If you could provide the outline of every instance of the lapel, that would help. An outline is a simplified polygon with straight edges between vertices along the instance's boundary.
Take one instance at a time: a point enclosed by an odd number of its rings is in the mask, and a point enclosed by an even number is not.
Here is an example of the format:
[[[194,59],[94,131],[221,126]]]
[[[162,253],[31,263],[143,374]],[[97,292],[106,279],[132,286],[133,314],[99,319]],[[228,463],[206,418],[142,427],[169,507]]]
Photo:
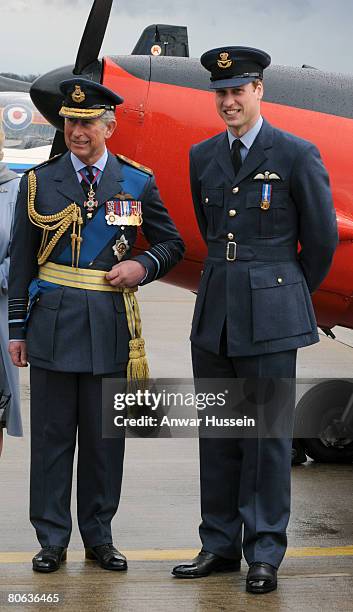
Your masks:
[[[228,176],[229,180],[233,183],[235,178],[230,149],[228,135],[226,131],[221,137],[216,146],[215,151],[215,158],[218,164],[224,173]]]
[[[115,156],[108,152],[108,159],[96,192],[96,197],[100,206],[108,200],[110,200],[117,194],[122,191],[122,184],[123,180],[121,166],[119,162]]]
[[[77,178],[77,176],[71,161],[70,152],[67,152],[58,162],[54,179],[57,191],[61,194],[70,199],[71,202],[75,202],[78,204],[82,204],[85,198],[85,195],[81,186]]]
[[[267,150],[272,148],[273,138],[273,127],[264,119],[262,127],[251,148],[237,176],[235,176],[230,152],[228,137],[226,132],[224,136],[219,142],[216,148],[216,159],[222,169],[230,179],[233,185],[237,185],[239,183],[256,170],[268,157]]]

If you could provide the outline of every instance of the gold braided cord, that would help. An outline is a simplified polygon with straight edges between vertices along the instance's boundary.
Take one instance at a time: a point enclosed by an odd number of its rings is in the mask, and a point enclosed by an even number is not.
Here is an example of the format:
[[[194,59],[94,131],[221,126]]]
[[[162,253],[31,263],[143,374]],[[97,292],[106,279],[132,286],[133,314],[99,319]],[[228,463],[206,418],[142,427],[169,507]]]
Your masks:
[[[127,379],[130,381],[147,380],[149,377],[149,369],[145,349],[145,341],[141,336],[142,332],[142,328],[140,312],[138,302],[134,293],[123,292],[123,294],[128,325],[131,338],[129,342],[129,360],[127,368]]]
[[[82,241],[81,232],[81,228],[83,221],[80,207],[76,203],[72,203],[60,212],[50,215],[41,215],[35,209],[35,200],[37,189],[37,178],[33,170],[28,173],[28,215],[31,223],[43,230],[41,244],[37,256],[39,266],[46,262],[52,251],[60,239],[72,224],[71,242],[72,248],[72,266],[78,266],[80,251]],[[55,233],[48,242],[50,231]],[[75,252],[76,254],[76,262],[75,259]]]
[[[64,117],[71,118],[96,118],[102,116],[106,112],[107,108],[91,109],[87,109],[83,108],[81,109],[77,108],[65,107],[64,106],[59,110],[59,115]]]

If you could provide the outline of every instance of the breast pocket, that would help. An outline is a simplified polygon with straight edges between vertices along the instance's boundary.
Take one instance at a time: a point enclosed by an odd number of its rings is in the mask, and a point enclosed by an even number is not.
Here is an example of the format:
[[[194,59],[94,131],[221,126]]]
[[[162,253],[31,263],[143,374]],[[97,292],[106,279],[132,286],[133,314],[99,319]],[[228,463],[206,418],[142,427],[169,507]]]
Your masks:
[[[32,310],[28,324],[27,337],[28,354],[45,361],[53,361],[54,357],[55,343],[55,335],[58,313],[63,293],[63,287],[41,294],[38,298]]]
[[[270,205],[268,209],[261,208],[262,196],[261,191],[251,192],[247,194],[246,201],[246,208],[248,213],[251,217],[252,226],[255,230],[257,237],[264,238],[272,238],[281,234],[281,228],[285,227],[286,220],[288,219],[288,212],[290,204],[290,200],[287,189],[277,189],[272,191]]]
[[[217,232],[221,231],[224,206],[224,188],[213,188],[205,186],[202,189],[202,204],[206,215],[208,226],[208,231],[210,236],[213,237]]]
[[[268,266],[263,266],[249,269],[252,305],[253,341],[256,342],[284,338],[313,332],[313,328],[306,298],[304,285],[305,280],[298,264],[292,263],[285,263]]]

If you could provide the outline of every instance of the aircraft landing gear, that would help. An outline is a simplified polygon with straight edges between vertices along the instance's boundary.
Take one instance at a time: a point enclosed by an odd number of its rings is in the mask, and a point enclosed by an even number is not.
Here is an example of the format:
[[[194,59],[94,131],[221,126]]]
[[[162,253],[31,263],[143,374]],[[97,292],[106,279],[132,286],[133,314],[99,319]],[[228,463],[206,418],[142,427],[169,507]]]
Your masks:
[[[353,463],[353,381],[337,380],[325,381],[311,388],[299,401],[296,410],[296,419],[295,432],[304,432],[301,437],[294,441],[308,456],[318,462],[337,463]],[[295,458],[294,463],[303,463]]]

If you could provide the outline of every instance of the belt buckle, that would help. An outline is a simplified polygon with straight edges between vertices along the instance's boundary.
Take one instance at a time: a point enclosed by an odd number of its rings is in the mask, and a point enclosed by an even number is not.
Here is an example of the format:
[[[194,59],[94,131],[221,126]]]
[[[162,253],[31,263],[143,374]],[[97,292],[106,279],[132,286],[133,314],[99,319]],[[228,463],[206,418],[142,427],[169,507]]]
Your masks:
[[[237,245],[236,242],[229,242],[227,243],[226,256],[226,260],[229,261],[235,261],[236,259],[236,249]]]

